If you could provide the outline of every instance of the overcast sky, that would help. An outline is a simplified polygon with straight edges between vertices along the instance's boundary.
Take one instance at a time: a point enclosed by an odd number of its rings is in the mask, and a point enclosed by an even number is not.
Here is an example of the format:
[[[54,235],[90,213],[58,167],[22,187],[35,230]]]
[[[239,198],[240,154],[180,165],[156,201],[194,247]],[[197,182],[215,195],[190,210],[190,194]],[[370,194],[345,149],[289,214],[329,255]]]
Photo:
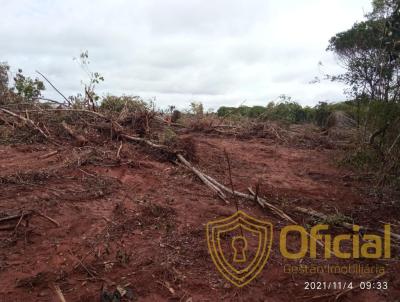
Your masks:
[[[370,0],[257,0],[253,1],[217,0],[115,0],[93,1],[17,0],[0,0],[2,15],[0,19],[0,61],[7,61],[13,69],[22,68],[26,74],[34,76],[36,68],[46,75],[65,94],[72,95],[82,91],[81,81],[86,77],[72,57],[78,57],[81,51],[88,50],[92,71],[99,71],[106,80],[97,88],[100,95],[107,93],[140,95],[145,98],[156,97],[158,106],[164,107],[170,104],[185,107],[193,100],[202,101],[206,107],[216,109],[222,105],[265,105],[282,94],[290,95],[302,104],[312,105],[324,100],[337,101],[345,99],[342,85],[327,82],[308,84],[314,77],[320,75],[319,60],[324,63],[323,71],[333,73],[340,71],[334,56],[325,51],[331,36],[350,27],[357,20],[362,20],[364,14],[370,10]],[[59,98],[48,86],[46,96]]]

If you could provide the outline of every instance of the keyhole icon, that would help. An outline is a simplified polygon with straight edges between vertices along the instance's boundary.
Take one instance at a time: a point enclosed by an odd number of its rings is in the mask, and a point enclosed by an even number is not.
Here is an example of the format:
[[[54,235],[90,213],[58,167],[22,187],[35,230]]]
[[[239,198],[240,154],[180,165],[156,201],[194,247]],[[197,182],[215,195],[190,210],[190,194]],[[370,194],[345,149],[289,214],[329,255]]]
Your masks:
[[[232,243],[232,247],[234,252],[233,261],[237,263],[239,263],[246,262],[246,258],[247,242],[246,238],[242,236],[237,236],[233,238]]]

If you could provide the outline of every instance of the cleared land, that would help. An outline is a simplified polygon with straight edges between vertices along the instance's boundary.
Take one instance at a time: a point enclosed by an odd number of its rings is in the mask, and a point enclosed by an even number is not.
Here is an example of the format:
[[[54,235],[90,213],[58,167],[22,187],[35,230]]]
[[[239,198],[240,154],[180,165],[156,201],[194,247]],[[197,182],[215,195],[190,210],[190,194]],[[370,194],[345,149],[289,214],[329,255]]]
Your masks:
[[[304,291],[304,281],[365,281],[377,275],[321,274],[289,274],[284,272],[284,264],[354,264],[387,266],[384,280],[389,282],[389,290],[354,290],[340,297],[340,301],[395,301],[400,294],[399,263],[396,259],[385,261],[322,259],[312,260],[306,257],[302,262],[283,259],[279,251],[278,240],[275,236],[269,259],[261,275],[243,289],[238,289],[223,279],[214,266],[207,249],[205,225],[208,221],[233,214],[236,210],[233,197],[226,193],[228,205],[196,177],[190,170],[173,158],[143,143],[109,140],[109,134],[100,133],[98,138],[91,137],[83,146],[64,132],[64,140],[55,145],[48,142],[42,143],[0,145],[0,218],[21,215],[0,225],[0,294],[8,301],[57,301],[54,285],[58,286],[67,301],[100,301],[101,292],[113,292],[118,285],[128,290],[121,301],[309,301],[312,297],[316,301],[333,301],[340,291],[335,290],[315,291]],[[378,194],[370,177],[339,167],[335,159],[342,150],[334,146],[344,145],[343,140],[337,143],[319,130],[310,126],[293,126],[284,131],[272,126],[267,130],[241,135],[229,130],[201,131],[192,129],[176,129],[179,139],[191,142],[191,162],[203,172],[229,187],[230,181],[224,149],[229,154],[234,189],[244,192],[260,183],[259,195],[282,210],[299,224],[306,226],[318,222],[315,217],[296,211],[296,207],[311,209],[327,214],[334,234],[347,233],[346,229],[335,224],[346,221],[370,227],[372,231],[382,229],[383,223],[392,223],[392,232],[400,233],[398,217],[399,204],[389,195]],[[277,230],[289,223],[267,209],[261,208],[256,202],[238,198],[239,208],[255,217],[271,221]],[[293,235],[287,245],[296,249],[298,238]],[[397,258],[398,250],[393,242],[393,255]]]

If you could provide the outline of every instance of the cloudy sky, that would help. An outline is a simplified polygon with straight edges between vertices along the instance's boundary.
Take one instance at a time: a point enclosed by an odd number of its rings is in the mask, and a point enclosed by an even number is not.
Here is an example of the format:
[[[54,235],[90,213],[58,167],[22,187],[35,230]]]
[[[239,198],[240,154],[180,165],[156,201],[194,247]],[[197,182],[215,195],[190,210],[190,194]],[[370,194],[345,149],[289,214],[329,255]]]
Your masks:
[[[0,6],[3,12],[0,21],[0,61],[7,61],[13,69],[22,68],[26,74],[34,76],[36,68],[46,75],[65,94],[72,95],[82,91],[81,81],[86,79],[78,64],[72,60],[84,50],[89,50],[90,68],[101,73],[106,80],[97,88],[100,95],[107,93],[140,95],[145,98],[155,97],[160,108],[172,103],[184,108],[192,100],[202,101],[207,108],[217,108],[222,105],[265,105],[282,94],[290,95],[302,104],[312,105],[322,100],[336,101],[344,99],[343,86],[333,83],[308,84],[312,79],[321,73],[318,62],[323,61],[323,72],[334,73],[340,71],[334,56],[325,51],[329,38],[337,32],[347,29],[357,20],[362,20],[364,14],[370,10],[370,0],[280,0],[241,0],[107,0],[101,1],[67,0],[63,1],[47,0],[0,0]],[[48,86],[46,94],[49,97],[59,98]]]

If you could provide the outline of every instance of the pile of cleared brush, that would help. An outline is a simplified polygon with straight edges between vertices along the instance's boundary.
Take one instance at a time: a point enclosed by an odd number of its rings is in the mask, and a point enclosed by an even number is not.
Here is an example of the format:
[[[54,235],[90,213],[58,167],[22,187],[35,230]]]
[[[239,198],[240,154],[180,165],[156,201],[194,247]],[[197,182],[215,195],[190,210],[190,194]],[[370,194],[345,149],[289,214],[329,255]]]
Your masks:
[[[120,111],[113,111],[106,108],[77,108],[71,105],[61,105],[56,108],[38,102],[25,105],[21,103],[17,106],[0,106],[0,139],[2,144],[48,143],[59,146],[69,144],[77,146],[105,146],[111,141],[127,141],[144,144],[153,152],[157,153],[169,160],[175,160],[177,152],[191,159],[195,159],[195,149],[193,141],[189,138],[180,138],[176,133],[172,124],[159,112],[142,103],[137,106],[131,106],[127,103]]]

